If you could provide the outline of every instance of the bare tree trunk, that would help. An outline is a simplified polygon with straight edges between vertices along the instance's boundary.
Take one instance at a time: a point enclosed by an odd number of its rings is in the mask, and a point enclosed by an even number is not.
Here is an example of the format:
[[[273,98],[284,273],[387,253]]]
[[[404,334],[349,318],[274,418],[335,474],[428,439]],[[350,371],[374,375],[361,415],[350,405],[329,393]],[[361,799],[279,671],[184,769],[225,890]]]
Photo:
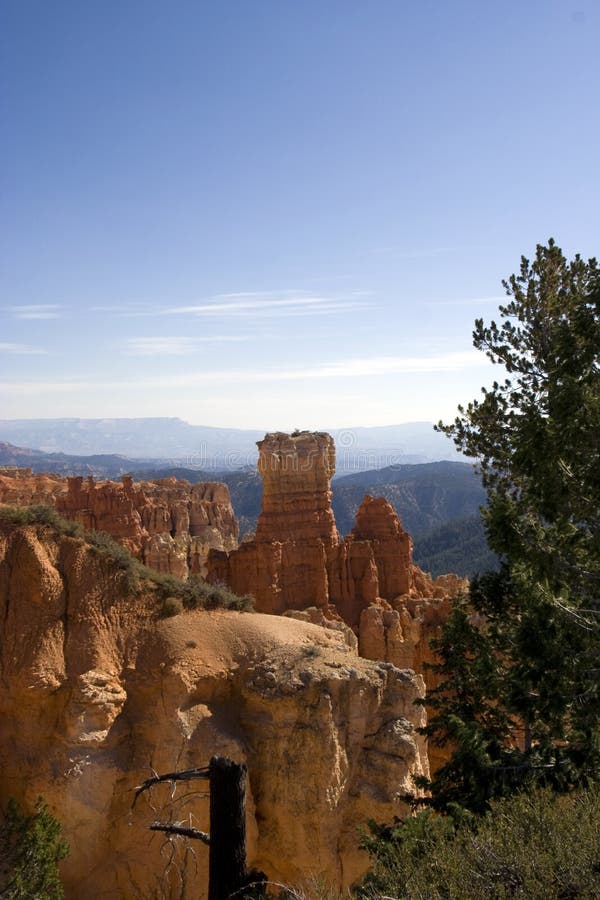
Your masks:
[[[246,766],[237,764],[224,757],[214,756],[209,763],[210,795],[209,895],[209,900],[226,900],[247,883],[245,802]]]

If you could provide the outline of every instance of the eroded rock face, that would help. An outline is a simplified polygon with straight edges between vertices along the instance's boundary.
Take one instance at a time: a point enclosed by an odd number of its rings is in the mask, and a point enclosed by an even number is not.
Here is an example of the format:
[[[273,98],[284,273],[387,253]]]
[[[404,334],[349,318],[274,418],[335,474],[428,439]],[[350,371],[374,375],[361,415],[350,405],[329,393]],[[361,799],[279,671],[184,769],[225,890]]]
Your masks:
[[[208,580],[226,582],[236,593],[253,593],[258,611],[278,614],[315,607],[325,616],[337,615],[357,633],[361,655],[420,668],[429,631],[429,615],[419,613],[412,600],[446,600],[460,589],[465,590],[466,580],[448,575],[434,581],[413,564],[413,544],[393,508],[384,498],[364,497],[351,534],[339,540],[331,505],[330,479],[335,472],[335,453],[332,439],[328,434],[304,432],[288,435],[277,432],[259,442],[259,468],[264,484],[263,504],[255,536],[230,553],[210,552],[208,562]],[[448,607],[444,603],[433,605],[441,616]]]
[[[0,502],[13,505],[24,505],[37,504],[54,505],[56,496],[66,490],[66,480],[57,475],[49,474],[36,474],[29,468],[11,467],[0,467]]]
[[[324,610],[322,608],[312,607],[302,610],[289,610],[284,613],[284,616],[295,619],[299,621],[309,622],[338,632],[343,636],[346,643],[352,651],[358,652],[358,641],[356,636],[352,629],[344,622],[332,606]]]
[[[210,549],[231,550],[237,546],[238,531],[227,485],[219,483],[199,483],[191,485],[188,481],[169,478],[146,482],[135,482],[125,475],[120,484],[111,481],[97,482],[92,478],[73,477],[65,479],[54,475],[34,475],[31,470],[5,469],[0,474],[0,502],[21,505],[40,503],[53,505],[62,516],[78,522],[87,528],[107,532],[139,559],[156,570],[186,579],[190,573],[204,575],[206,571],[206,560]]]
[[[203,765],[216,752],[247,763],[249,775],[248,810],[249,863],[290,884],[320,873],[341,887],[363,874],[367,858],[357,847],[357,825],[370,817],[383,822],[406,811],[400,797],[413,787],[412,776],[427,773],[426,748],[414,729],[423,723],[423,711],[412,702],[424,693],[422,678],[392,665],[359,659],[348,646],[343,632],[288,618],[228,612],[192,612],[157,622],[153,596],[129,596],[110,562],[76,539],[57,536],[45,527],[0,530],[0,712],[3,738],[0,748],[0,802],[11,796],[32,803],[41,793],[63,824],[72,851],[63,868],[67,898],[184,897],[188,900],[206,897],[208,850],[196,845],[196,860],[188,856],[187,885],[182,891],[176,865],[167,870],[168,856],[161,855],[162,835],[151,836],[146,826],[169,815],[170,788],[152,793],[152,808],[141,798],[132,811],[133,790],[152,772]],[[182,801],[173,814],[208,831],[208,799],[195,796]],[[180,848],[174,861],[183,867],[186,857]]]
[[[258,542],[278,540],[308,541],[321,538],[325,543],[337,543],[338,535],[332,510],[330,481],[335,471],[335,449],[333,439],[326,433],[301,432],[293,435],[279,432],[267,435],[257,445],[259,449],[258,469],[262,477],[263,489],[262,507],[256,530],[256,538]]]

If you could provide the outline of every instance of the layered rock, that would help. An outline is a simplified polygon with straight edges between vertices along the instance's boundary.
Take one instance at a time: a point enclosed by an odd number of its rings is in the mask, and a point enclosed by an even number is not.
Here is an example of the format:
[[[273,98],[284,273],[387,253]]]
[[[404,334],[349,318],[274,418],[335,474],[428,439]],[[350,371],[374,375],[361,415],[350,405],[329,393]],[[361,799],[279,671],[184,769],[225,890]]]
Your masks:
[[[0,467],[0,503],[15,505],[28,505],[35,504],[54,505],[57,496],[66,490],[66,479],[54,474],[36,474],[29,468],[20,468],[12,467]]]
[[[382,600],[391,600],[400,595],[410,595],[412,588],[412,577],[414,569],[412,561],[413,546],[410,536],[405,532],[393,507],[383,498],[373,498],[366,495],[357,511],[356,524],[351,534],[345,537],[339,546],[330,566],[331,599],[342,616],[353,628],[358,629],[362,612],[372,604]]]
[[[173,809],[170,789],[153,791],[151,807],[142,800],[132,809],[133,790],[152,772],[203,765],[216,752],[247,763],[249,774],[248,810],[249,862],[276,880],[294,884],[315,873],[342,888],[361,875],[367,859],[358,848],[357,825],[370,818],[385,822],[405,812],[401,797],[413,787],[413,776],[428,773],[425,747],[415,729],[423,723],[423,711],[412,702],[424,693],[422,678],[388,664],[359,659],[348,646],[343,632],[284,617],[226,612],[192,612],[157,622],[152,593],[130,596],[123,588],[118,569],[79,540],[57,535],[47,528],[0,528],[0,709],[3,737],[0,747],[0,804],[10,796],[31,805],[41,793],[63,824],[72,851],[63,866],[67,898],[206,897],[207,848],[196,846],[195,860],[176,844],[173,867],[160,851],[164,837],[147,832],[149,823],[170,813],[207,831],[208,799],[176,792]],[[187,862],[187,876],[183,887],[177,870]]]
[[[326,543],[337,543],[338,536],[331,504],[331,491],[330,482],[335,470],[335,447],[332,437],[325,433],[300,432],[289,435],[279,432],[267,435],[257,445],[259,449],[258,469],[263,483],[262,507],[256,530],[256,542],[283,541],[287,540],[302,541],[322,540]]]
[[[210,549],[231,550],[237,546],[238,531],[227,485],[219,483],[191,483],[173,478],[136,482],[124,475],[120,484],[111,481],[97,482],[92,478],[73,477],[64,479],[54,475],[34,475],[30,470],[0,469],[0,502],[21,505],[40,503],[53,505],[62,516],[78,522],[87,528],[107,532],[139,559],[156,570],[185,578],[189,573],[204,575],[206,571],[206,560]]]
[[[358,636],[361,656],[414,667],[420,672],[429,656],[429,640],[447,614],[449,597],[466,587],[466,581],[455,576],[443,576],[435,581],[413,564],[413,545],[392,506],[384,499],[365,496],[359,508],[352,533],[340,540],[331,507],[330,480],[335,470],[335,450],[331,437],[323,433],[298,432],[291,435],[280,433],[269,434],[259,444],[259,468],[264,484],[263,504],[255,536],[230,553],[210,552],[208,562],[208,579],[227,583],[237,593],[253,593],[258,611],[278,614],[315,607],[325,619],[341,618]]]

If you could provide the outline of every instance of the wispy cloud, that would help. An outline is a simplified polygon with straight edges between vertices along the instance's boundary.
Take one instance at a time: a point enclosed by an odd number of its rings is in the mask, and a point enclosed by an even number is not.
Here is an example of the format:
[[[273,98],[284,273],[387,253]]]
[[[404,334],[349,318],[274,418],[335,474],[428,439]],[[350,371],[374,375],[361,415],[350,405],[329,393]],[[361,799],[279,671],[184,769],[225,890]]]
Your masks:
[[[251,314],[253,319],[282,319],[296,317],[304,317],[331,316],[340,313],[346,313],[369,309],[373,310],[378,307],[374,304],[370,304],[355,301],[349,302],[339,301],[312,307],[304,307],[300,306],[289,309],[255,309]],[[242,313],[245,315],[250,315],[250,313]]]
[[[262,294],[237,294],[219,295],[210,302],[201,304],[173,307],[163,310],[161,314],[205,316],[246,316],[265,315],[270,317],[338,312],[349,310],[358,306],[360,302],[353,298],[338,298],[315,296],[302,296],[279,298],[266,297]]]
[[[246,336],[224,335],[200,336],[199,337],[177,336],[147,337],[135,337],[126,339],[119,344],[128,355],[143,356],[149,355],[153,356],[182,355],[192,354],[199,349],[202,345],[225,342],[241,342],[251,339]]]
[[[471,351],[451,352],[434,356],[386,356],[358,358],[329,363],[298,371],[292,370],[283,374],[283,378],[319,378],[373,376],[412,373],[428,373],[463,370],[481,365],[481,356]]]
[[[138,378],[115,381],[85,379],[68,381],[42,382],[0,382],[0,391],[29,394],[37,392],[72,391],[79,389],[92,390],[96,389],[125,390],[147,389],[155,387],[177,389],[200,387],[215,383],[220,384],[279,383],[283,381],[313,380],[338,378],[345,379],[397,375],[415,373],[423,374],[430,373],[456,372],[487,365],[487,361],[474,351],[445,353],[431,356],[379,356],[339,360],[306,367],[242,369],[197,371],[171,375],[164,373]]]
[[[20,343],[6,342],[0,342],[0,352],[5,353],[23,355],[28,355],[47,354],[47,351],[43,349]]]
[[[105,305],[92,307],[93,312],[113,313],[119,317],[134,318],[151,317],[184,316],[199,318],[244,318],[248,320],[259,317],[280,318],[303,315],[319,315],[344,313],[365,308],[365,298],[369,292],[352,292],[348,294],[328,296],[316,296],[293,290],[276,291],[242,292],[219,294],[197,303],[166,306],[158,304]]]
[[[55,319],[61,316],[63,307],[59,304],[31,304],[29,305],[21,305],[11,306],[10,310],[15,318],[31,320],[36,319]]]

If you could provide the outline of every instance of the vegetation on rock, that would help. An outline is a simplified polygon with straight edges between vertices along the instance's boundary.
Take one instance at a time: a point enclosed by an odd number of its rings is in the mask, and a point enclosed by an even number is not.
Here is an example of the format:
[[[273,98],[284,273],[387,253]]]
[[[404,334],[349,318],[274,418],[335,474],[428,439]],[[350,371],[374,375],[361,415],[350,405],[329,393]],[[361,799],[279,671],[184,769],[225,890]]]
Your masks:
[[[219,609],[248,610],[252,608],[254,600],[250,595],[238,596],[222,585],[209,584],[194,575],[186,581],[153,570],[139,562],[109,535],[105,532],[86,530],[78,523],[64,519],[50,506],[34,505],[24,507],[0,506],[0,523],[15,526],[31,525],[49,527],[60,534],[83,541],[98,555],[107,559],[116,570],[121,578],[124,590],[136,593],[149,589],[154,590],[161,604],[160,611],[163,616],[171,616],[185,609]]]
[[[547,789],[494,801],[487,815],[455,825],[451,818],[437,815],[428,809],[402,824],[385,828],[374,826],[363,842],[373,861],[373,870],[354,895],[361,900],[387,897],[407,900],[486,900],[516,896],[546,900],[600,897],[598,878],[600,870],[600,793],[596,788],[559,797]]]
[[[9,800],[7,810],[0,828],[0,896],[9,900],[60,900],[64,895],[58,871],[58,863],[69,854],[68,844],[63,840],[61,826],[51,814],[43,799],[39,798],[32,814],[28,815],[21,810],[14,800]]]

